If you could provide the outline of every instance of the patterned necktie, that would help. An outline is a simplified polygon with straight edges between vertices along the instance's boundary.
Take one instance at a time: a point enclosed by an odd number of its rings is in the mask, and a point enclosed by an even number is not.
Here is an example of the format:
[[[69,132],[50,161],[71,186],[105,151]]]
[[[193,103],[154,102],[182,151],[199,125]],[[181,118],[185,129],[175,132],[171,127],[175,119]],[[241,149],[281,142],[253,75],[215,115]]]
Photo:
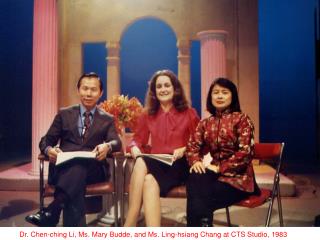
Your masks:
[[[84,119],[84,128],[82,138],[83,136],[83,141],[88,137],[89,129],[91,124],[90,117],[92,115],[91,112],[87,111],[83,114],[85,118]]]

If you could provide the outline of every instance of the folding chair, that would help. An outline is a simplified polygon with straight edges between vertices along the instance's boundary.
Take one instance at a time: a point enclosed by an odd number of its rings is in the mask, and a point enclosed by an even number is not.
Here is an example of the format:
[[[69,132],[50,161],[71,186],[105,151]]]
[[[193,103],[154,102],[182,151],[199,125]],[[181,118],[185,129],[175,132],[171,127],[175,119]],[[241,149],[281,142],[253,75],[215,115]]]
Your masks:
[[[273,210],[273,205],[275,197],[277,197],[279,218],[280,226],[283,226],[283,220],[281,199],[280,192],[280,173],[282,162],[282,154],[284,146],[284,143],[255,143],[255,152],[254,159],[258,159],[261,162],[275,161],[276,167],[274,177],[272,190],[261,188],[261,193],[259,196],[253,195],[246,199],[233,205],[250,208],[254,208],[263,205],[266,201],[270,200],[267,215],[265,226],[270,226],[271,215]],[[168,193],[167,198],[186,198],[186,186],[178,186],[173,189]],[[229,209],[230,208],[226,207],[226,213],[228,226],[232,226],[231,223]]]
[[[267,216],[265,224],[266,228],[270,226],[271,216],[273,209],[273,205],[275,197],[277,198],[278,207],[279,221],[281,228],[283,225],[283,219],[281,199],[280,192],[280,172],[282,164],[282,156],[284,145],[284,143],[255,143],[255,152],[254,159],[260,160],[260,163],[264,162],[268,164],[271,160],[275,162],[276,166],[273,183],[272,190],[261,188],[261,194],[258,196],[253,195],[248,198],[243,200],[235,205],[249,208],[254,208],[260,206],[266,202],[266,201],[270,201],[268,209]],[[228,206],[226,209],[227,219],[228,225],[231,226],[230,216]]]
[[[91,200],[93,196],[99,196],[104,195],[111,194],[112,198],[112,203],[115,210],[114,214],[115,219],[114,220],[115,226],[118,226],[118,206],[117,208],[118,195],[115,186],[117,182],[117,175],[115,171],[117,167],[116,154],[118,153],[114,153],[112,158],[107,158],[110,168],[112,181],[101,182],[93,184],[86,185],[86,199],[91,198]],[[44,162],[49,160],[45,155],[39,154],[38,159],[40,162],[40,187],[39,185],[40,193],[40,211],[42,211],[44,207],[44,198],[53,196],[55,188],[47,183],[45,185],[44,174]],[[97,208],[97,204],[88,204],[88,201],[86,201],[86,213],[94,213],[98,212],[102,210],[102,208]]]

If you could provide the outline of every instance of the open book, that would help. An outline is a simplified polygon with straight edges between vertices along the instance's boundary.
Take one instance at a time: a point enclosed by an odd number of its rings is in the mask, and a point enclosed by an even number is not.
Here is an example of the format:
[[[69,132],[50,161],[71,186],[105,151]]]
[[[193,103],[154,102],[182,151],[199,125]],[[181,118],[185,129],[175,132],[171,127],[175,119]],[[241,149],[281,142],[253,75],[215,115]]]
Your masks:
[[[58,153],[57,158],[56,165],[59,165],[73,159],[78,158],[83,159],[94,158],[96,157],[96,153],[87,151],[75,151],[73,152],[62,152]]]
[[[162,162],[166,164],[171,166],[172,165],[174,161],[173,160],[173,155],[169,154],[146,154],[142,153],[137,156],[143,156],[141,157],[145,156]]]

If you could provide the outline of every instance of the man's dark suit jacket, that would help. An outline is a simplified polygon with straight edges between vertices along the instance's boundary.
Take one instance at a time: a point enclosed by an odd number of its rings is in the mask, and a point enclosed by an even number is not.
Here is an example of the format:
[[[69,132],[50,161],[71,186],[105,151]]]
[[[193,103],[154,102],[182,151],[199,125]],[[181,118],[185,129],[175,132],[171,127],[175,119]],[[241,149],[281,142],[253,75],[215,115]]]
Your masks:
[[[73,106],[61,109],[55,117],[54,120],[47,133],[40,141],[39,146],[41,153],[45,154],[45,149],[49,146],[55,147],[59,142],[59,146],[62,151],[92,151],[96,146],[105,142],[110,144],[113,152],[121,150],[121,143],[115,127],[113,117],[109,114],[97,108],[94,114],[92,126],[90,126],[88,136],[84,142],[83,142],[78,129],[78,122],[80,114],[80,107],[78,104]],[[49,170],[49,183],[51,183],[54,169],[54,165],[50,163]]]

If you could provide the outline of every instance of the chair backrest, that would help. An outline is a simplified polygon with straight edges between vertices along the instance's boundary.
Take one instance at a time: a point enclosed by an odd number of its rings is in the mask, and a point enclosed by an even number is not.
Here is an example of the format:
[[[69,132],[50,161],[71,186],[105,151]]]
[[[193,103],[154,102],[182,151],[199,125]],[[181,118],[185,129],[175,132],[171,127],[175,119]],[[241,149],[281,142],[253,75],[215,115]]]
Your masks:
[[[255,143],[255,150],[254,159],[258,159],[261,161],[268,160],[272,160],[276,161],[276,172],[275,176],[274,183],[278,183],[279,181],[279,174],[281,169],[282,161],[282,156],[284,145],[284,143]]]
[[[254,157],[255,159],[264,160],[277,159],[281,159],[282,155],[283,147],[284,147],[284,143],[255,143],[255,153]]]

